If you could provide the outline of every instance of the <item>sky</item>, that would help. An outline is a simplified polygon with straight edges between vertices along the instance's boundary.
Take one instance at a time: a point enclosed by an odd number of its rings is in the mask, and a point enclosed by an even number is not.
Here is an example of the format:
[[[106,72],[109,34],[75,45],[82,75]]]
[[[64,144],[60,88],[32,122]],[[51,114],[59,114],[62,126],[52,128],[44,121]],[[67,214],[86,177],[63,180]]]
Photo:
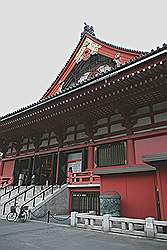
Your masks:
[[[98,38],[116,45],[132,49],[148,51],[167,42],[167,33],[166,29],[167,19],[165,0],[125,0],[105,0],[101,1],[95,0],[30,0],[0,0],[0,116],[4,115],[26,106],[39,100],[55,79],[68,60],[78,43],[84,27],[84,22],[94,27],[95,33]]]

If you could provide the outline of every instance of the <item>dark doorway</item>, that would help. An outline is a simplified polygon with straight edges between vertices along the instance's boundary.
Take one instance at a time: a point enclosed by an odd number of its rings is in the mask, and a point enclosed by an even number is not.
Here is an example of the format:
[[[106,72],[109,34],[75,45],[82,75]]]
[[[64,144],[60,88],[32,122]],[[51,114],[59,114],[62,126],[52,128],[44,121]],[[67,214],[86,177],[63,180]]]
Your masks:
[[[85,170],[87,165],[87,149],[83,149],[78,151],[62,152],[59,152],[59,163],[58,180],[58,184],[61,185],[65,184],[67,180],[67,173],[69,170],[74,173],[76,173],[81,172]]]
[[[90,211],[96,211],[96,213],[98,216],[100,212],[99,203],[100,205],[99,194],[100,196],[99,192],[73,192],[72,195],[72,211],[74,211],[82,213],[86,213]]]
[[[65,184],[67,179],[67,154],[65,153],[59,152],[59,165],[58,180],[58,184],[61,185]]]
[[[54,179],[55,179],[54,175],[56,174],[56,155],[52,154],[48,154],[50,155],[38,156],[35,157],[34,172],[33,174],[35,175],[35,184],[38,185],[49,185],[54,184]]]
[[[30,185],[31,183],[31,175],[32,171],[33,159],[31,156],[30,158],[18,159],[16,161],[14,169],[14,185],[18,185],[19,180],[19,176],[22,175],[22,185]]]

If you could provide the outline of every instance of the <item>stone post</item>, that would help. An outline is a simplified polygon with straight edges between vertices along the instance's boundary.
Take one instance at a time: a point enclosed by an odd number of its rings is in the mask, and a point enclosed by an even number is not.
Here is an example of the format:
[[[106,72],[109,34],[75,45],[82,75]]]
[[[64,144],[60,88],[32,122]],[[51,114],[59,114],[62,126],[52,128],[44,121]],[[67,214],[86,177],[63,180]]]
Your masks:
[[[25,178],[24,174],[19,174],[19,177],[18,186],[22,186],[24,181],[24,176]]]
[[[145,219],[145,223],[146,221],[145,226],[146,237],[153,238],[154,238],[155,234],[154,227],[154,218],[150,217],[149,217]]]
[[[77,216],[78,212],[71,212],[71,225],[72,227],[76,227],[77,225],[77,219],[76,214]]]
[[[103,231],[108,232],[110,231],[110,220],[109,219],[111,215],[110,214],[107,214],[103,215],[102,225]]]

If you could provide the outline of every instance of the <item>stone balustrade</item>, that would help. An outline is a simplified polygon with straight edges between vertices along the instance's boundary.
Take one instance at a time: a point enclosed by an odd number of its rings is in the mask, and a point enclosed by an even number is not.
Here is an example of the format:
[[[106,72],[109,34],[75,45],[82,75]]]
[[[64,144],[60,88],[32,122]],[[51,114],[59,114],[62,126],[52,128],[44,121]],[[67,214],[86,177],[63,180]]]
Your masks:
[[[151,217],[149,217],[145,219],[138,219],[119,217],[113,217],[109,214],[106,214],[102,216],[99,216],[92,214],[92,210],[91,213],[85,213],[71,212],[71,226],[76,227],[89,228],[89,229],[105,231],[105,232],[109,232],[125,234],[145,237],[152,238],[164,239],[167,240],[167,221],[158,221]]]

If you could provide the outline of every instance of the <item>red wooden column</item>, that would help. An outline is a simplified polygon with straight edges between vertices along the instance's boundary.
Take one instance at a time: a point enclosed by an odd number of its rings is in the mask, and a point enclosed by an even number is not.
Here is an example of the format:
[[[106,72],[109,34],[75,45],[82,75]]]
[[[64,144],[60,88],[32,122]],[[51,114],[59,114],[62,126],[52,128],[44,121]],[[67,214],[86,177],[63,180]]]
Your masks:
[[[159,167],[156,168],[156,173],[158,188],[159,192],[160,208],[161,218],[162,220],[166,220],[165,215],[165,209],[163,199],[163,195],[162,182],[161,178],[160,171]]]
[[[58,179],[59,171],[60,163],[59,165],[60,159],[60,153],[59,148],[58,146],[57,156],[56,169],[56,175],[55,180],[57,186],[58,183]]]
[[[92,146],[88,146],[88,171],[92,171],[94,168],[94,147]]]
[[[127,161],[128,165],[134,165],[135,163],[135,153],[134,140],[130,138],[127,140]]]
[[[2,160],[0,160],[0,178],[3,174],[3,165],[4,165]]]

